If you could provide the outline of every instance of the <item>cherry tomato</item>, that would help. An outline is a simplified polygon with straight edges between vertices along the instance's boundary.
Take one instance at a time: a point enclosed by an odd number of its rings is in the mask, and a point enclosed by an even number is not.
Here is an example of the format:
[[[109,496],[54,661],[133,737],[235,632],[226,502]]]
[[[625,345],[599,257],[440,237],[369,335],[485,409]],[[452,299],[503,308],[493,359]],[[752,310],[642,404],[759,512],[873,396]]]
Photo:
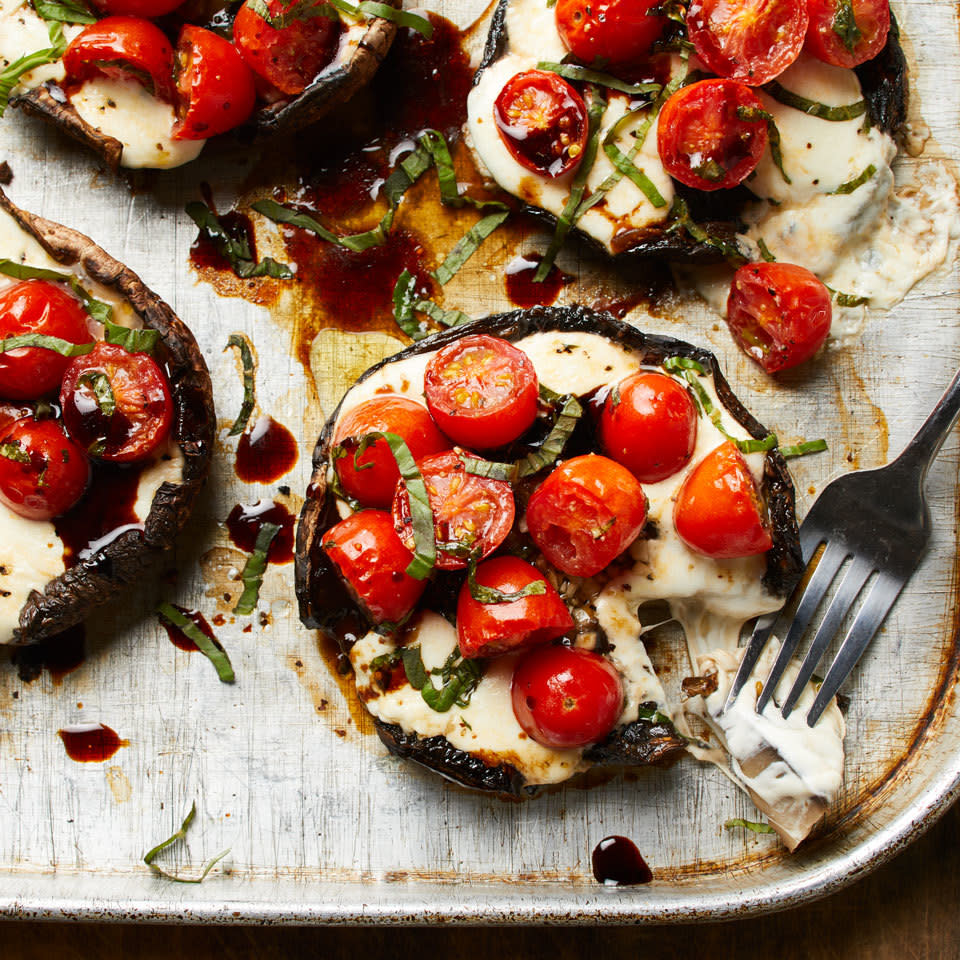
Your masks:
[[[820,60],[839,67],[852,68],[877,56],[885,47],[890,27],[890,0],[807,0],[810,21],[806,37],[806,49]]]
[[[641,483],[655,483],[670,477],[686,465],[693,453],[696,443],[698,418],[696,408],[686,388],[673,378],[661,373],[641,371],[620,382],[607,398],[599,421],[599,436],[602,449],[613,459],[627,468]]]
[[[244,123],[253,111],[256,97],[253,75],[235,47],[222,37],[206,29],[188,24],[181,28],[176,51],[176,87],[179,98],[181,118],[174,127],[173,139],[205,139],[223,133]]]
[[[534,649],[525,654],[516,666],[511,685],[511,697],[515,717],[527,735],[544,746],[563,749],[580,747],[602,740],[613,730],[622,711],[623,695],[621,680],[613,665],[600,655],[586,650],[561,646],[547,646]]]
[[[351,515],[328,530],[323,536],[322,547],[336,567],[350,592],[374,623],[401,623],[415,607],[428,582],[412,578],[405,571],[414,556],[403,544],[395,532],[391,515],[383,510],[363,510]]]
[[[658,150],[666,171],[681,183],[705,191],[731,188],[742,182],[756,167],[768,143],[768,130],[761,101],[749,87],[734,81],[713,79],[701,81],[681,89],[668,100],[661,111],[658,128]]]
[[[133,77],[144,85],[154,96],[171,103],[175,101],[175,89],[173,79],[173,53],[170,43],[158,26],[138,16],[110,16],[84,28],[69,44],[63,58],[64,69],[69,78],[82,82],[99,75],[114,77]]]
[[[337,51],[342,30],[341,21],[336,16],[322,15],[295,18],[289,24],[278,29],[272,26],[248,3],[244,3],[237,12],[233,26],[233,41],[248,67],[286,95],[300,94],[322,70],[332,61]],[[271,18],[281,18],[294,7],[300,8],[300,0],[265,0]],[[318,1],[306,11],[309,15],[323,5],[323,0]]]
[[[90,343],[92,339],[87,324],[87,315],[79,300],[54,283],[40,280],[26,280],[0,291],[0,340],[26,333],[34,333],[51,336],[77,344]],[[22,347],[0,354],[0,396],[11,399],[36,399],[58,388],[69,358],[54,351],[38,347]]]
[[[756,263],[744,265],[736,271],[728,299],[727,323],[740,348],[769,374],[793,367],[811,358],[822,346],[831,330],[832,306],[829,290],[808,270],[799,266],[782,263]]]
[[[93,5],[100,14],[115,15],[126,15],[143,18],[153,18],[163,16],[171,12],[182,4],[185,0],[92,0]]]
[[[539,391],[538,379],[530,358],[506,340],[483,334],[465,337],[443,348],[430,361],[425,372],[425,394],[429,410],[439,427],[455,442],[477,449],[492,449],[514,440],[529,428],[536,416]]]
[[[65,372],[60,393],[60,401],[64,424],[71,437],[85,448],[90,456],[113,462],[128,462],[146,459],[158,451],[168,436],[173,410],[171,394],[167,378],[156,362],[145,353],[132,353],[120,346],[100,342],[90,354],[73,359]]]
[[[649,57],[653,43],[660,38],[669,22],[668,17],[649,15],[648,10],[659,5],[659,0],[558,0],[555,10],[557,28],[566,47],[582,63],[589,65],[600,59],[615,65],[634,63]]]
[[[385,396],[372,399],[358,405],[342,417],[334,435],[334,443],[342,446],[346,453],[335,460],[335,468],[345,492],[364,505],[389,509],[400,475],[393,455],[386,441],[380,439],[355,459],[356,444],[348,440],[373,432],[389,432],[402,436],[415,461],[450,448],[450,443],[439,430],[423,404],[398,396]]]
[[[509,483],[469,474],[461,457],[472,457],[470,453],[457,449],[425,458],[419,465],[434,517],[437,548],[436,566],[440,569],[464,569],[469,563],[463,551],[479,553],[479,559],[485,558],[499,546],[510,532],[515,514],[513,493]],[[402,481],[397,484],[392,510],[396,529],[407,548],[413,550],[415,541],[406,485]],[[444,545],[457,549],[456,554],[442,550]]]
[[[68,437],[56,420],[34,420],[28,417],[14,422],[0,436],[0,500],[18,515],[34,520],[48,520],[67,512],[83,495],[90,480],[90,466],[83,450]]]
[[[560,596],[535,567],[514,556],[493,557],[479,565],[476,572],[476,583],[507,593],[518,593],[532,583],[542,583],[545,592],[506,602],[483,603],[472,597],[467,581],[461,587],[457,608],[457,626],[460,652],[466,658],[488,657],[544,643],[561,636],[574,626],[573,619]]]
[[[765,510],[759,492],[743,456],[732,442],[726,441],[705,457],[687,476],[677,496],[674,509],[674,522],[679,536],[694,551],[715,559],[732,559],[764,553],[772,547],[772,540],[764,519]]]
[[[699,57],[712,73],[755,86],[762,85],[775,78],[796,60],[803,46],[808,24],[807,0],[691,0],[686,20],[689,37]]]
[[[566,461],[558,466],[534,492],[528,502],[526,520],[531,538],[552,565],[563,572],[573,576],[588,577],[600,572],[633,543],[642,531],[646,518],[646,498],[640,484],[626,468],[608,458],[593,453]]]
[[[574,87],[555,73],[539,70],[528,70],[515,75],[504,86],[494,103],[494,116],[501,138],[514,158],[527,169],[540,175],[556,178],[566,174],[579,164],[586,146],[589,125],[584,101]]]

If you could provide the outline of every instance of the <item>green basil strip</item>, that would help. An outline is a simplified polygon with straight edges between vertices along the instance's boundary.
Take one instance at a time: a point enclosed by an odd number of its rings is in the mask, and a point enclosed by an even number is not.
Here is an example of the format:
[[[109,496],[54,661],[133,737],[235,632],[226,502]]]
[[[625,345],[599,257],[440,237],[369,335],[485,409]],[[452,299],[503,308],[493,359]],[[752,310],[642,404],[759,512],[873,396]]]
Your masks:
[[[53,351],[67,357],[73,357],[88,354],[95,348],[95,343],[76,344],[66,340],[46,335],[34,333],[16,335],[0,340],[0,354],[24,347],[34,347]]]
[[[110,320],[104,320],[104,338],[107,343],[120,346],[131,353],[141,353],[152,354],[161,336],[160,331],[147,328],[135,329],[112,323]]]
[[[96,23],[97,19],[84,4],[75,0],[33,0],[33,6],[38,16],[45,21],[56,21],[73,24],[91,24]]]
[[[444,261],[433,274],[434,278],[442,285],[448,283],[479,248],[487,237],[491,234],[505,221],[511,212],[504,204],[501,209],[484,217],[468,230],[447,256]]]
[[[678,195],[674,200],[670,213],[670,218],[673,222],[667,229],[668,233],[681,229],[685,230],[690,237],[697,242],[714,247],[725,257],[730,264],[740,266],[749,261],[734,243],[719,237],[712,236],[692,219],[686,201]]]
[[[725,822],[724,827],[728,830],[739,828],[745,829],[757,834],[773,834],[777,831],[767,823],[750,821],[736,817]]]
[[[371,231],[342,237],[333,233],[311,216],[283,206],[272,200],[266,199],[252,203],[252,209],[275,222],[286,224],[308,230],[326,241],[356,252],[362,252],[374,246],[383,245],[385,238],[385,234],[379,225]]]
[[[867,168],[862,171],[857,177],[841,185],[835,191],[830,191],[830,195],[850,195],[873,178],[877,171],[876,165],[870,164]]]
[[[174,882],[196,884],[201,883],[210,872],[215,865],[219,862],[230,852],[229,848],[216,855],[205,864],[199,877],[195,878],[186,878],[171,874],[158,866],[153,862],[160,852],[186,837],[187,832],[196,815],[196,805],[194,801],[189,812],[183,821],[179,830],[170,837],[155,846],[144,855],[143,862],[157,874]]]
[[[464,465],[467,473],[477,476],[504,482],[513,483],[518,479],[518,464],[482,460],[461,454],[460,458]]]
[[[638,709],[638,719],[659,723],[668,724],[672,725],[672,721],[670,717],[661,712],[654,701],[650,701],[640,705]]]
[[[62,282],[69,284],[74,293],[83,301],[84,307],[91,316],[100,323],[106,324],[112,315],[112,307],[107,304],[92,297],[81,285],[77,277],[71,274],[44,268],[33,267],[19,262],[3,258],[0,262],[0,273],[22,280],[35,279]]]
[[[89,385],[101,414],[109,420],[113,417],[116,409],[116,401],[109,377],[103,372],[93,370],[81,375],[78,382],[85,383]]]
[[[660,84],[652,83],[643,83],[633,84],[627,83],[610,74],[590,69],[580,65],[542,61],[537,64],[537,69],[552,72],[566,79],[591,83],[624,93],[632,97],[639,97],[644,96],[651,98],[659,94],[663,88]]]
[[[637,128],[635,142],[626,156],[621,152],[615,142],[625,122],[647,108],[648,104],[625,113],[611,128],[603,140],[603,150],[614,166],[618,174],[629,178],[641,190],[652,205],[658,209],[666,206],[666,201],[643,170],[635,166],[633,159],[641,151],[654,117],[649,117]],[[620,180],[620,175],[608,188],[604,189],[608,176],[589,200],[598,195],[600,199]],[[596,203],[599,199],[585,207],[584,212]]]
[[[486,604],[496,604],[513,602],[529,596],[542,595],[546,594],[547,584],[545,580],[536,580],[532,581],[520,590],[512,593],[503,592],[495,588],[480,584],[476,581],[476,570],[477,564],[476,555],[473,555],[468,565],[467,580],[469,591],[472,598],[478,602]]]
[[[279,525],[266,522],[261,525],[258,532],[253,553],[248,557],[240,577],[244,585],[244,590],[234,609],[234,613],[240,615],[249,615],[253,613],[258,603],[260,589],[267,564],[268,552],[273,541],[281,529]]]
[[[225,683],[233,683],[236,678],[228,655],[225,650],[213,642],[192,620],[171,604],[163,602],[158,609],[159,616],[181,630],[188,638],[194,642],[202,654],[208,658],[214,666],[220,680]]]
[[[329,3],[316,4],[316,0],[300,0],[281,12],[278,16],[271,15],[268,7],[264,0],[247,0],[247,5],[271,27],[276,30],[283,30],[291,26],[294,22],[305,21],[319,17],[326,17],[339,20],[337,10]]]
[[[16,443],[9,442],[0,444],[0,457],[9,460],[30,466],[32,462],[29,454],[25,451]]]
[[[474,319],[462,311],[455,309],[444,309],[431,300],[417,300],[414,305],[414,309],[425,314],[436,323],[446,327],[459,326],[471,322]]]
[[[402,331],[414,341],[419,341],[428,336],[431,332],[424,322],[416,319],[414,315],[414,307],[417,302],[415,286],[415,277],[405,268],[398,278],[393,291],[394,317],[395,321]]]
[[[454,166],[447,142],[440,132],[429,128],[420,135],[420,142],[429,153],[436,167],[442,202],[454,206],[462,206],[466,200],[460,194]]]
[[[808,99],[788,90],[775,81],[771,81],[762,88],[772,98],[782,104],[827,121],[836,122],[848,121],[863,116],[866,112],[866,102],[862,100],[851,104],[831,107],[819,102]]]
[[[857,45],[864,36],[856,20],[852,0],[838,0],[832,24],[832,30],[838,36],[849,53],[853,54]]]
[[[675,356],[664,360],[662,364],[663,368],[669,372],[674,373],[687,370],[694,370],[702,376],[707,376],[707,369],[699,362],[691,358],[680,356]]]
[[[738,117],[747,122],[753,122],[766,121],[768,132],[768,141],[772,159],[779,170],[784,180],[788,185],[793,183],[784,168],[781,136],[773,115],[764,110],[753,107],[740,106],[736,109]]]
[[[7,66],[0,74],[0,117],[2,117],[9,102],[10,95],[14,87],[23,76],[38,67],[59,60],[66,51],[67,43],[63,34],[62,25],[59,21],[49,21],[48,26],[48,35],[52,46],[22,56]]]
[[[828,447],[826,440],[821,438],[816,440],[803,442],[797,445],[780,447],[780,453],[786,459],[790,459],[804,456],[816,453],[827,451]]]
[[[436,712],[446,712],[455,704],[466,707],[483,674],[483,666],[481,662],[462,659],[459,648],[455,648],[439,670],[427,671],[423,663],[419,647],[413,646],[403,648],[402,659],[405,673],[411,686],[420,692],[427,705]],[[437,689],[430,678],[431,674],[439,674],[443,686]]]
[[[761,256],[764,261],[768,263],[776,262],[777,258],[771,252],[762,237],[757,239],[757,245]]]
[[[246,429],[255,404],[255,370],[252,352],[249,340],[243,334],[230,334],[224,352],[231,347],[236,347],[239,351],[242,365],[243,399],[241,407],[237,417],[226,436],[236,436],[242,434]]]
[[[329,0],[330,4],[337,9],[353,17],[378,17],[415,30],[428,39],[432,38],[433,28],[429,20],[421,16],[401,10],[375,0],[363,0],[358,4],[354,4],[346,0]]]
[[[861,296],[833,291],[835,301],[839,306],[844,307],[851,308],[864,305],[869,302],[869,297]]]

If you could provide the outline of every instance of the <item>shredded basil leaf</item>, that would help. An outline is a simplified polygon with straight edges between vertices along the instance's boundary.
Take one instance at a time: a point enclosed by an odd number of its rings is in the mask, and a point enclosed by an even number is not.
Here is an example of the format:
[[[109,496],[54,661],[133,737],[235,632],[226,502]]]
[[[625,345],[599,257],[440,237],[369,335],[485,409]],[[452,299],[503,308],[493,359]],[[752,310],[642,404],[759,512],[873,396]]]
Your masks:
[[[381,225],[367,232],[342,237],[333,233],[312,217],[307,214],[285,207],[273,200],[266,199],[252,203],[252,209],[275,222],[286,224],[308,230],[326,241],[356,252],[362,252],[374,246],[382,245],[386,238]]]
[[[22,280],[33,279],[46,280],[65,283],[69,284],[72,290],[83,302],[84,307],[91,316],[100,323],[106,324],[112,316],[112,307],[107,304],[92,297],[80,283],[75,275],[43,268],[33,267],[19,262],[3,258],[0,262],[0,273]]]
[[[546,594],[547,584],[545,580],[534,580],[518,591],[509,593],[478,583],[476,579],[477,556],[475,552],[471,557],[468,564],[467,579],[468,587],[471,597],[478,602],[486,604],[496,604],[513,602],[529,596],[542,595]]]
[[[246,5],[272,28],[276,30],[283,30],[291,26],[294,22],[305,21],[319,17],[325,17],[339,20],[336,9],[329,3],[318,3],[314,0],[299,0],[293,3],[276,16],[271,15],[265,0],[246,0]]]
[[[728,830],[739,828],[745,829],[757,834],[773,834],[776,832],[773,827],[766,823],[749,821],[741,818],[735,818],[725,822],[724,827]]]
[[[833,122],[840,122],[854,119],[866,114],[866,102],[862,100],[851,104],[839,106],[828,106],[822,103],[808,99],[788,90],[775,81],[771,81],[763,87],[764,91],[774,99],[780,103],[821,119]]]
[[[715,248],[725,257],[730,264],[740,266],[749,261],[734,243],[719,237],[712,236],[694,221],[690,215],[688,205],[682,197],[678,196],[674,200],[669,217],[672,222],[667,229],[667,234],[682,229],[695,241]]]
[[[776,262],[777,258],[771,252],[762,237],[757,239],[757,245],[761,256],[764,261],[768,263]]]
[[[104,340],[108,343],[121,346],[130,353],[143,353],[152,354],[162,334],[157,330],[146,328],[137,329],[129,328],[113,323],[109,319],[102,321],[104,325]]]
[[[465,234],[446,257],[444,261],[433,274],[434,278],[442,285],[448,283],[459,270],[476,251],[487,237],[492,233],[506,220],[510,213],[508,208],[501,204],[501,209],[484,217],[472,227]]]
[[[8,442],[0,445],[0,457],[9,460],[30,466],[32,462],[29,454],[20,447],[19,444]]]
[[[874,164],[870,164],[855,178],[841,185],[835,191],[830,191],[830,195],[849,195],[871,180],[878,170]]]
[[[869,302],[869,297],[843,293],[834,291],[836,303],[840,306],[850,308],[864,305]]]
[[[432,38],[433,26],[429,20],[421,16],[401,10],[375,0],[364,0],[356,5],[346,0],[329,0],[330,4],[339,10],[353,17],[379,17],[417,31],[427,39]]]
[[[411,646],[404,648],[401,656],[406,676],[411,686],[420,692],[425,703],[436,712],[446,712],[455,704],[462,707],[467,706],[473,693],[483,676],[483,665],[481,661],[462,659],[459,648],[454,648],[442,667],[428,672],[424,666],[419,647]],[[432,683],[431,674],[440,676],[442,685],[439,689]]]
[[[417,298],[415,286],[416,278],[405,268],[398,278],[393,291],[394,317],[397,324],[404,333],[415,341],[422,340],[432,332],[425,323],[415,318],[414,313],[423,313],[436,323],[445,327],[457,326],[471,322],[473,318],[459,310],[442,308],[432,300]]]
[[[821,438],[816,440],[803,442],[797,445],[780,447],[778,452],[786,459],[801,457],[807,455],[827,451],[828,447],[826,440]]]
[[[242,365],[243,399],[241,407],[237,417],[226,436],[236,436],[242,434],[247,426],[255,404],[255,370],[252,352],[249,340],[243,334],[230,334],[224,352],[231,347],[238,348]]]
[[[10,95],[14,87],[23,76],[38,67],[59,60],[66,51],[67,43],[63,34],[62,25],[59,21],[49,21],[48,26],[48,35],[52,46],[22,56],[7,66],[0,74],[0,117],[2,117],[9,102]]]
[[[89,354],[94,348],[96,343],[76,344],[60,338],[36,333],[20,334],[0,340],[0,354],[24,347],[34,347],[52,351],[67,357],[72,357]]]
[[[202,233],[206,234],[220,254],[224,256],[237,276],[243,279],[266,276],[276,279],[288,279],[294,276],[293,269],[266,256],[260,262],[255,261],[249,243],[245,237],[234,236],[225,229],[213,211],[200,201],[187,202],[185,210]]]
[[[236,678],[228,655],[224,649],[210,639],[192,620],[171,604],[163,602],[158,609],[159,616],[181,630],[186,636],[196,644],[200,652],[209,659],[214,666],[221,681],[225,683],[233,683]]]
[[[571,80],[591,83],[621,92],[633,97],[646,97],[651,98],[661,93],[662,85],[654,83],[641,83],[633,84],[627,83],[608,73],[602,72],[575,64],[542,61],[537,64],[537,69],[552,72],[566,79]]]
[[[97,17],[93,15],[86,5],[78,0],[32,0],[34,9],[39,17],[46,21],[56,21],[73,24],[92,24],[97,22]]]
[[[737,108],[738,117],[748,122],[766,121],[768,132],[768,142],[772,159],[779,170],[783,179],[788,185],[792,184],[792,180],[785,171],[783,159],[781,136],[773,115],[764,110],[753,107],[741,106]]]
[[[638,709],[638,719],[663,724],[672,724],[670,717],[666,715],[658,709],[655,701],[649,701],[640,705]]]
[[[116,409],[116,401],[110,379],[103,371],[87,371],[79,377],[78,383],[84,383],[89,385],[101,414],[108,420],[112,419]]]
[[[143,860],[155,873],[174,882],[196,884],[201,883],[210,872],[215,865],[219,862],[230,852],[229,848],[216,855],[205,864],[199,877],[195,878],[186,878],[171,874],[158,866],[153,862],[159,853],[180,840],[185,839],[188,830],[196,815],[196,806],[195,801],[177,832],[167,839],[158,844],[145,854]]]
[[[631,111],[614,124],[603,141],[603,150],[614,166],[617,172],[629,178],[641,191],[653,206],[659,209],[666,206],[666,201],[655,185],[644,172],[633,163],[634,149],[638,144],[643,145],[638,137],[630,152],[626,155],[621,152],[615,142],[622,122],[639,111]]]
[[[260,589],[267,564],[268,553],[271,545],[281,528],[275,523],[263,522],[258,532],[253,553],[248,557],[240,577],[244,585],[244,590],[234,609],[234,613],[240,615],[249,615],[253,613],[258,602]]]
[[[864,36],[858,24],[853,7],[852,0],[838,0],[832,24],[832,30],[838,36],[849,53],[853,53],[857,45]]]

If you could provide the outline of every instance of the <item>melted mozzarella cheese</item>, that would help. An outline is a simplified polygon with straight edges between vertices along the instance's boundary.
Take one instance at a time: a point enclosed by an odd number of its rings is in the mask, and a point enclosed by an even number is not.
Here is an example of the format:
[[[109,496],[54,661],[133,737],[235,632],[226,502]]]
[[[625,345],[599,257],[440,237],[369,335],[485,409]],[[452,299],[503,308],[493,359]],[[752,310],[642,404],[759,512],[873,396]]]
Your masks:
[[[24,519],[0,504],[0,644],[9,642],[15,629],[19,626],[19,612],[33,590],[42,591],[46,584],[64,571],[63,545],[51,522]]]

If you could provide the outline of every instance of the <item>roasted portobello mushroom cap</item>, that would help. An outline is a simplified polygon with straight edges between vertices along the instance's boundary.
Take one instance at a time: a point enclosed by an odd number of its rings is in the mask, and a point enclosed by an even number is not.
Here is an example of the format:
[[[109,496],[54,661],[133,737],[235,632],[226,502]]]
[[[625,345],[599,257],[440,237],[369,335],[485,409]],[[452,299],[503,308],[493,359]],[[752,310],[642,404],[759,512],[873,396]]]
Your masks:
[[[165,302],[152,292],[132,270],[120,263],[82,233],[18,208],[0,189],[0,208],[12,217],[25,233],[36,240],[54,260],[68,268],[79,267],[89,278],[115,291],[131,305],[145,327],[160,332],[155,357],[167,373],[173,404],[170,438],[180,449],[183,460],[179,482],[163,481],[155,494],[142,530],[127,530],[46,584],[30,593],[19,614],[19,625],[13,632],[11,645],[31,644],[57,634],[85,619],[94,609],[118,596],[123,589],[138,581],[168,548],[184,525],[208,473],[214,445],[215,415],[208,369],[192,333]]]
[[[469,334],[485,333],[516,342],[533,334],[550,332],[598,334],[614,344],[627,348],[642,366],[659,366],[667,358],[682,357],[698,362],[713,377],[715,390],[726,411],[755,439],[766,438],[769,432],[739,403],[720,372],[715,357],[707,351],[672,338],[650,335],[605,313],[579,307],[538,307],[488,317],[432,336],[371,367],[357,380],[359,385],[389,364],[434,351]],[[312,478],[297,530],[295,576],[301,622],[333,639],[346,654],[371,628],[363,612],[351,596],[322,547],[325,533],[341,519],[328,480],[333,433],[345,403],[349,404],[349,392],[324,426],[314,452]],[[442,736],[421,737],[374,717],[377,734],[392,753],[413,760],[466,787],[519,797],[536,791],[512,765],[487,763],[479,756],[456,748]],[[789,596],[802,570],[792,481],[779,451],[766,452],[762,491],[767,502],[774,547],[766,554],[763,584],[767,592],[777,598]],[[686,744],[669,721],[656,711],[656,704],[641,704],[641,719],[614,730],[607,739],[588,748],[583,758],[592,764],[618,766],[660,763],[677,758]],[[421,605],[450,615],[457,589],[448,579],[457,575],[440,571],[427,589]],[[583,443],[579,427],[569,444]],[[592,428],[582,423],[583,431],[592,435]],[[562,458],[571,455],[569,445]]]

